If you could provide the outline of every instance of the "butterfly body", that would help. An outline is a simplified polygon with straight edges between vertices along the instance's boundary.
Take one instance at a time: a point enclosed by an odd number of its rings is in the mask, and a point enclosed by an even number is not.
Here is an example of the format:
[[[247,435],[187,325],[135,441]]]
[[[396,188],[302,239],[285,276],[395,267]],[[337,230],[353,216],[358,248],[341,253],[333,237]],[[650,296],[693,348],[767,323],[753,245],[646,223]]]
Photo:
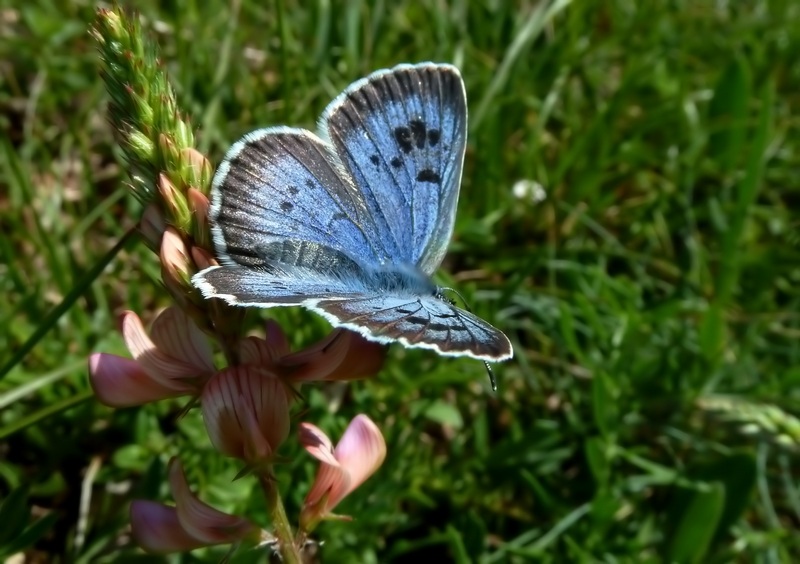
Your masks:
[[[262,307],[302,306],[327,318],[333,325],[347,327],[375,341],[432,349],[444,355],[467,356],[492,361],[508,359],[513,354],[507,336],[484,321],[444,300],[430,277],[442,261],[453,228],[466,140],[466,100],[460,73],[450,65],[423,63],[379,71],[353,84],[329,105],[319,122],[319,135],[300,128],[276,127],[253,131],[231,148],[214,176],[210,217],[219,266],[206,269],[192,280],[206,297],[219,297],[234,305]]]

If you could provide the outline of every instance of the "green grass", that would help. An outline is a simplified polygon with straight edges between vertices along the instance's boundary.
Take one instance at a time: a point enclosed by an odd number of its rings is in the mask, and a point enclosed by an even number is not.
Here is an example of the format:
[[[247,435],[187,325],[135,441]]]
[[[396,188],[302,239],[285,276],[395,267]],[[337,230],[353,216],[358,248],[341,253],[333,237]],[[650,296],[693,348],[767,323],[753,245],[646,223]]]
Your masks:
[[[338,508],[356,521],[324,524],[317,532],[324,562],[401,562],[422,557],[458,562],[729,562],[788,562],[800,559],[800,423],[800,256],[798,172],[800,168],[800,4],[784,1],[516,2],[197,2],[136,2],[187,114],[191,115],[199,147],[215,161],[245,131],[274,123],[312,127],[325,105],[349,83],[379,68],[421,60],[452,61],[462,69],[471,113],[470,136],[457,225],[441,277],[460,290],[476,312],[510,334],[516,359],[496,368],[500,391],[492,395],[482,364],[394,347],[384,371],[369,382],[309,390],[304,416],[336,437],[355,413],[366,413],[381,426],[390,449],[381,470]],[[179,400],[114,412],[91,398],[84,360],[94,350],[126,354],[115,328],[117,312],[130,308],[149,320],[168,303],[155,255],[134,239],[108,255],[138,219],[142,208],[125,187],[126,169],[106,115],[107,102],[94,43],[87,32],[95,10],[85,2],[0,2],[0,367],[0,516],[22,522],[52,515],[27,537],[0,534],[0,554],[22,548],[46,561],[115,561],[141,554],[127,542],[127,502],[136,498],[167,499],[164,464],[178,452],[203,500],[269,524],[254,480],[231,481],[240,468],[212,451],[197,411],[182,418]],[[291,439],[277,473],[290,517],[296,516],[316,467]],[[275,314],[298,346],[326,333],[326,323],[297,310]],[[520,179],[540,183],[548,197],[539,203],[515,198],[511,188]],[[217,561],[226,550],[213,548],[182,561]]]

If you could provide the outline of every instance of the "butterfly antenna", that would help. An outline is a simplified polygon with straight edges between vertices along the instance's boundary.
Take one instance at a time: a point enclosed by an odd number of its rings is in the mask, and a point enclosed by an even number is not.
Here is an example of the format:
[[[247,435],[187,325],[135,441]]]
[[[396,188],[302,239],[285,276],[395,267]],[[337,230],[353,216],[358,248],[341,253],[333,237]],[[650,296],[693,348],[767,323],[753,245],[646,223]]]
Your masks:
[[[463,296],[463,295],[453,288],[445,287],[438,288],[439,297],[449,302],[454,305],[452,301],[442,295],[443,291],[449,291],[454,293],[460,298],[464,305],[464,309],[470,313],[472,313],[471,308]],[[489,362],[484,360],[484,363],[490,382],[493,393],[497,391],[497,385],[494,373]]]

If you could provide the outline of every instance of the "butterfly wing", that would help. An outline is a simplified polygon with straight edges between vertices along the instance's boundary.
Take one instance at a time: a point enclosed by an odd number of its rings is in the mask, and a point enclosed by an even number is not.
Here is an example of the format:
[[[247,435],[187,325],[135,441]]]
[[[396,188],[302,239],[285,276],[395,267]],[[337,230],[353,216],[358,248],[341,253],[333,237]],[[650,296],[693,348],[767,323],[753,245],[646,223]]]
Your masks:
[[[237,306],[272,307],[301,305],[323,316],[335,326],[351,329],[376,342],[387,343],[398,341],[407,347],[431,349],[448,356],[467,356],[488,361],[500,361],[512,357],[512,350],[509,340],[502,332],[475,316],[433,296],[413,296],[394,294],[377,294],[362,285],[359,279],[350,280],[329,276],[311,268],[281,265],[272,269],[241,267],[216,267],[205,270],[198,284],[204,295],[217,297]]]
[[[372,262],[385,259],[385,253],[374,245],[380,238],[369,218],[369,213],[362,195],[329,145],[312,133],[302,129],[276,127],[254,131],[232,146],[216,172],[212,187],[212,202],[209,214],[216,253],[223,265],[262,266],[264,261],[260,251],[263,247],[289,240],[312,242]]]
[[[269,306],[302,304],[328,288],[333,292],[346,292],[343,280],[351,281],[357,269],[351,257],[356,257],[368,264],[386,260],[387,255],[379,243],[380,239],[362,196],[331,147],[311,132],[301,129],[278,127],[255,131],[247,135],[230,149],[215,175],[212,187],[212,200],[209,214],[216,254],[222,266],[206,270],[196,275],[193,281],[206,297],[221,297],[232,304]],[[349,272],[334,274],[339,268]]]
[[[254,247],[249,251],[258,263],[254,265],[237,264],[211,267],[195,275],[193,281],[205,297],[218,297],[233,305],[263,307],[299,305],[309,306],[324,298],[328,300],[344,299],[354,294],[359,294],[369,290],[364,281],[366,277],[361,266],[342,252],[320,244],[296,240],[285,240]]]
[[[467,116],[465,90],[458,68],[444,64],[423,63],[415,65],[401,65],[389,70],[379,71],[353,84],[330,104],[320,120],[320,136],[331,144],[361,192],[369,214],[393,260],[415,265],[427,275],[431,275],[443,260],[453,228],[465,149]]]
[[[289,272],[282,271],[277,273],[259,269],[236,266],[232,267],[214,267],[203,271],[203,276],[197,279],[196,284],[205,297],[216,297],[224,300],[231,305],[259,307],[271,307],[305,305],[312,305],[321,299],[345,298],[353,293],[337,279],[319,275],[311,271],[290,270]]]
[[[309,308],[325,317],[336,326],[342,326],[358,332],[371,340],[384,343],[398,341],[407,347],[432,349],[443,355],[452,356],[466,356],[493,362],[512,358],[512,348],[508,338],[501,332],[481,319],[434,296],[407,296],[396,294],[365,294],[361,296],[351,296],[341,300],[320,300]]]
[[[301,305],[319,313],[336,325],[348,327],[378,342],[399,341],[407,346],[433,349],[442,354],[496,361],[511,357],[511,345],[504,334],[475,316],[421,291],[383,291],[370,285],[376,271],[396,265],[414,265],[429,276],[441,262],[452,231],[464,153],[466,130],[466,107],[463,83],[455,67],[425,63],[382,71],[354,84],[330,105],[320,121],[321,138],[306,130],[281,127],[254,131],[232,147],[214,177],[210,215],[215,248],[222,266],[208,268],[192,279],[206,297],[219,297],[232,304],[265,307]]]

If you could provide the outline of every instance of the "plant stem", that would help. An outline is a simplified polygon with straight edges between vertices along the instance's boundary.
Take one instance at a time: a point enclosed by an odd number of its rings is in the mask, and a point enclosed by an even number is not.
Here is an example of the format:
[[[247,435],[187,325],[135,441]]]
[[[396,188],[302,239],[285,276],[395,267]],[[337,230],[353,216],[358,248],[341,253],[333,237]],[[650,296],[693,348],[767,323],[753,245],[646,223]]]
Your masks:
[[[280,496],[274,480],[263,474],[259,474],[259,482],[265,494],[271,516],[275,536],[278,540],[278,546],[283,562],[287,564],[301,564],[303,560],[298,547],[295,543],[293,537],[292,529],[290,525]]]

